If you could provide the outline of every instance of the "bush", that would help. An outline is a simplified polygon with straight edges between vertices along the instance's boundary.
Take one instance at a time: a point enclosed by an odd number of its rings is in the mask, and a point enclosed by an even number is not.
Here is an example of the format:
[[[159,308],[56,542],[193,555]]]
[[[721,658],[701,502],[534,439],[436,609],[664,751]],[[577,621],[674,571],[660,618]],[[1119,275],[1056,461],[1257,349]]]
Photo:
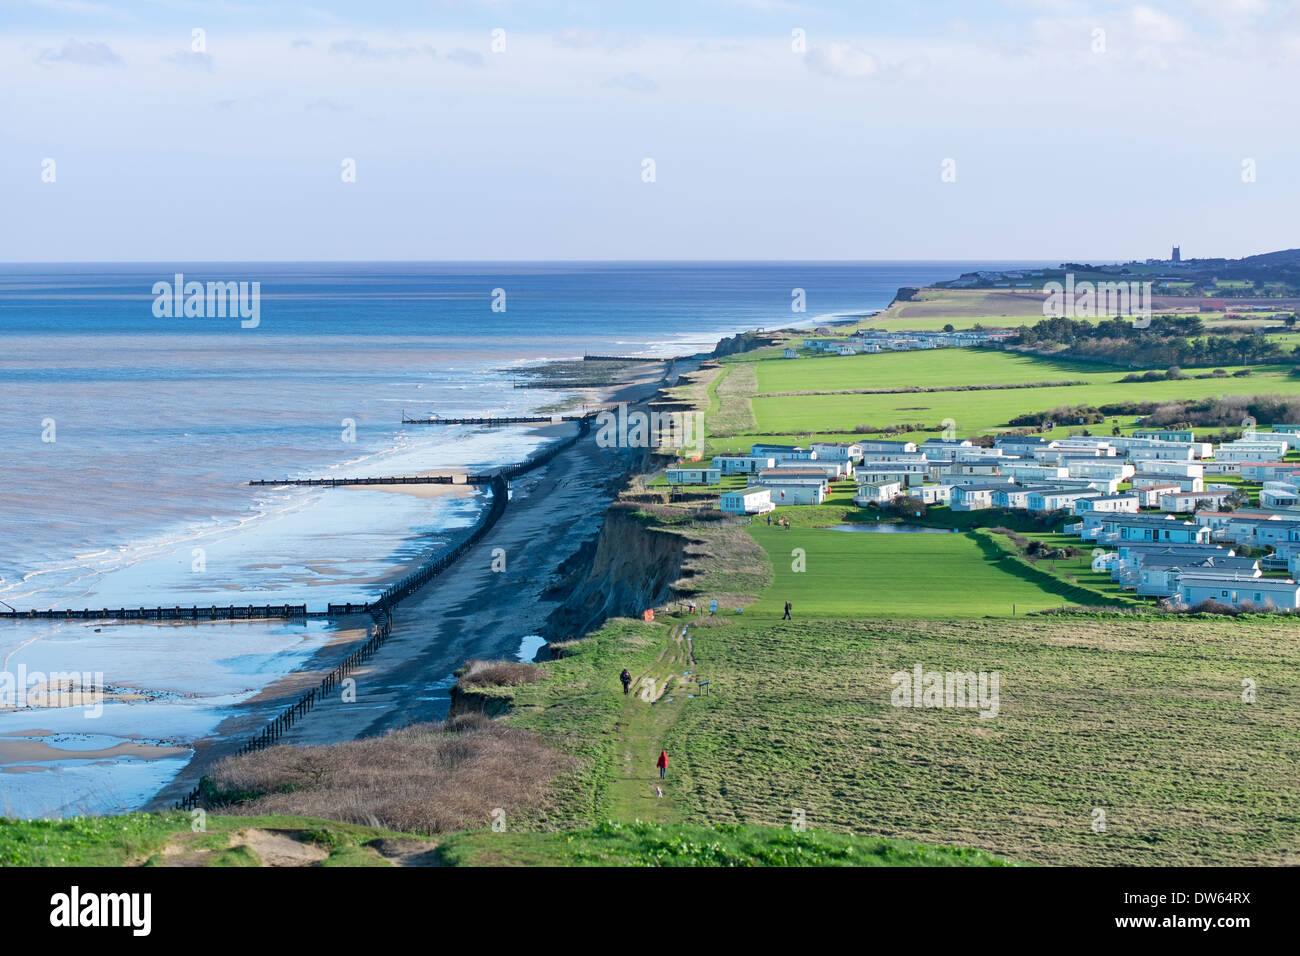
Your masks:
[[[462,687],[518,686],[535,682],[541,679],[544,675],[543,669],[534,664],[510,661],[489,661],[473,659],[468,661],[457,673],[458,685]]]
[[[539,735],[473,714],[436,723],[415,724],[386,734],[327,746],[280,746],[219,761],[207,779],[216,805],[237,803],[239,813],[302,815],[418,833],[438,833],[485,826],[489,808],[502,807],[509,813],[542,800],[554,774],[571,768],[573,759],[550,749]]]

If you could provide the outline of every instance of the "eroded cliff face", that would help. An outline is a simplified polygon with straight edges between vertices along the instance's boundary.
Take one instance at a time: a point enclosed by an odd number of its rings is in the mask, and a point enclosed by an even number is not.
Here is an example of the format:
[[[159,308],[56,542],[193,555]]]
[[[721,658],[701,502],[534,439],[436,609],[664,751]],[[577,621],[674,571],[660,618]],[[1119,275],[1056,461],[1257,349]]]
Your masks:
[[[547,623],[545,636],[552,641],[577,637],[598,627],[609,617],[639,617],[645,609],[663,603],[672,593],[671,585],[681,577],[685,553],[685,540],[678,535],[648,527],[625,506],[615,505],[608,510],[601,533],[560,566],[561,579],[548,595],[562,601]]]

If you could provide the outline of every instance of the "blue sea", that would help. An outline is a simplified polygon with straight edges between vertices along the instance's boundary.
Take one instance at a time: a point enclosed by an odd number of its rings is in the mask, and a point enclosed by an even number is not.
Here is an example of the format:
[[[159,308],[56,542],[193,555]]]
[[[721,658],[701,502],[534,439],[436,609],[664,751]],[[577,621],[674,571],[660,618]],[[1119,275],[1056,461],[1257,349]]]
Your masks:
[[[547,440],[525,427],[489,430],[458,426],[401,426],[402,415],[524,414],[565,399],[563,392],[513,388],[522,365],[591,353],[677,354],[710,349],[719,337],[755,327],[781,327],[882,310],[901,286],[927,284],[969,271],[1029,266],[1011,262],[891,262],[887,263],[607,263],[289,264],[191,263],[0,265],[0,600],[19,608],[259,603],[367,601],[406,568],[473,521],[484,503],[475,492],[428,497],[383,491],[249,488],[249,478],[400,474],[452,468],[480,469],[519,460]],[[0,623],[0,672],[101,671],[114,694],[92,721],[76,707],[0,707],[0,815],[42,816],[138,808],[185,765],[196,741],[209,737],[229,710],[301,665],[332,636],[325,624],[94,625],[89,622]],[[187,281],[260,283],[258,326],[243,328],[238,317],[172,317],[156,315],[154,284]],[[790,310],[795,288],[805,290],[807,312]]]

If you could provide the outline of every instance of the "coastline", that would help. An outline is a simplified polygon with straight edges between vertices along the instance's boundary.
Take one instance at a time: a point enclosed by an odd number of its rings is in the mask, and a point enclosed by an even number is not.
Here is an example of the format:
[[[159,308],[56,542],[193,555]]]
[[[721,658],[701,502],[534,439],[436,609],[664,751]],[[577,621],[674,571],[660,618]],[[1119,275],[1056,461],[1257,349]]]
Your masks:
[[[510,482],[510,505],[481,541],[394,609],[392,633],[381,651],[351,673],[356,682],[355,702],[344,703],[339,693],[323,701],[279,738],[278,742],[308,746],[376,735],[415,722],[444,719],[450,706],[455,670],[470,658],[513,658],[540,633],[562,601],[560,568],[599,537],[606,511],[634,462],[644,451],[600,448],[591,432],[547,463]],[[236,707],[211,736],[195,743],[192,759],[143,807],[147,810],[168,809],[187,794],[212,764],[233,752],[366,640],[371,618],[362,616],[336,624],[340,630],[305,663]],[[651,362],[598,390],[588,404],[643,406],[659,397],[663,384],[663,365]],[[561,440],[571,425],[541,425],[529,432]],[[707,353],[700,353],[677,364],[697,366]],[[408,574],[415,565],[405,565],[394,571],[394,579]],[[498,554],[504,558],[504,570],[492,570]],[[447,543],[451,548],[468,533],[467,529]]]

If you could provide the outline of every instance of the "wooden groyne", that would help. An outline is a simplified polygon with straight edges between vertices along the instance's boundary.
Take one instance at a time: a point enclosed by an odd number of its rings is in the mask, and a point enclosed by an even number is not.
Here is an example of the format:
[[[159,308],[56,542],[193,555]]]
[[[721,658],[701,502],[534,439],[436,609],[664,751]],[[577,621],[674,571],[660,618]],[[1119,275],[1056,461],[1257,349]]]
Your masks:
[[[392,618],[390,613],[377,614],[368,639],[323,678],[317,686],[306,692],[267,723],[261,731],[251,736],[235,754],[240,755],[265,749],[273,745],[301,719],[311,712],[317,704],[322,702],[353,672],[362,664],[374,656],[392,633]],[[203,795],[203,779],[193,789],[173,805],[178,810],[192,810],[197,806]]]
[[[306,604],[195,606],[21,610],[0,610],[0,619],[191,621],[275,619],[335,618],[353,614],[387,612],[399,602],[442,572],[482,538],[503,513],[509,498],[509,481],[543,465],[590,433],[591,418],[580,419],[578,432],[520,463],[480,475],[358,479],[313,479],[253,481],[253,485],[312,484],[338,486],[354,482],[360,484],[409,483],[451,483],[452,478],[465,478],[465,483],[487,485],[492,498],[489,508],[479,517],[468,536],[450,550],[438,554],[386,589],[373,601],[363,604],[329,604],[324,611],[309,612]]]
[[[448,418],[433,416],[426,418],[408,418],[403,415],[401,423],[405,425],[472,425],[493,427],[520,424],[562,424],[568,422],[579,422],[589,419],[594,413],[578,416],[520,416],[457,418]]]
[[[392,633],[392,608],[401,600],[444,571],[483,537],[504,513],[509,499],[509,480],[544,465],[590,432],[591,420],[583,420],[577,434],[520,463],[500,470],[493,477],[491,484],[492,502],[488,510],[478,519],[469,535],[450,551],[440,554],[385,590],[377,600],[367,605],[329,605],[329,617],[365,612],[375,619],[369,639],[322,679],[318,685],[302,695],[270,721],[260,732],[249,738],[236,753],[241,755],[273,746],[301,719],[334,692],[346,677],[375,655]],[[190,810],[198,805],[203,796],[203,780],[175,804],[177,809]]]
[[[283,604],[279,605],[248,605],[135,608],[59,609],[0,611],[0,619],[46,619],[141,620],[154,621],[177,620],[226,620],[293,619],[326,615],[309,613],[306,605]]]
[[[365,477],[320,478],[296,479],[261,479],[248,481],[249,486],[308,486],[331,487],[379,485],[448,484],[458,484],[477,485],[490,484],[493,474],[452,475]]]
[[[652,363],[673,361],[689,356],[665,356],[661,357],[647,356],[628,356],[584,354],[583,361],[623,362],[636,363]]]

